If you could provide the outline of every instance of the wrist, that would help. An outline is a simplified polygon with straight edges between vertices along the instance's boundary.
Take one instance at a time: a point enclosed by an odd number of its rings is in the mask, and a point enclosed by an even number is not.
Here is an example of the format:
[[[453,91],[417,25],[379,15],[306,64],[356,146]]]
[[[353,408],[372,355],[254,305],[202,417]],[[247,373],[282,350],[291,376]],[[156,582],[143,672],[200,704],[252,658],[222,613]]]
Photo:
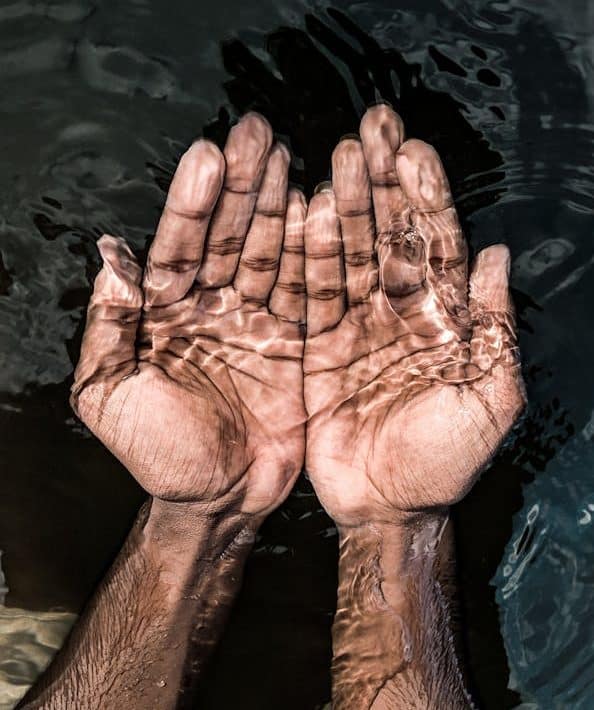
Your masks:
[[[399,579],[418,570],[420,565],[431,564],[438,553],[442,535],[449,518],[449,508],[432,511],[411,513],[403,512],[393,516],[393,522],[370,521],[357,525],[337,525],[341,547],[355,544],[364,555],[368,551],[378,555],[381,561],[381,572],[384,579],[392,578]]]
[[[333,630],[333,706],[339,710],[354,706],[363,708],[380,707],[468,707],[448,624],[448,590],[443,585],[451,548],[446,510],[412,516],[393,524],[369,523],[339,528],[340,543],[338,605]]]
[[[157,498],[151,498],[139,518],[142,529],[142,543],[146,553],[154,560],[163,577],[173,589],[184,589],[193,584],[201,569],[215,565],[224,560],[232,564],[235,560],[241,567],[253,545],[261,520],[246,514],[232,511],[209,513],[203,504],[167,501]]]
[[[365,597],[368,614],[393,612],[403,618],[409,614],[410,589],[430,580],[434,575],[434,569],[440,550],[440,542],[448,520],[447,511],[424,513],[403,517],[393,523],[368,522],[357,526],[338,526],[340,551],[339,564],[340,594],[346,603],[342,611],[346,615],[350,614],[348,594],[350,579],[354,582],[358,580],[368,586],[367,592],[360,591],[360,596]]]

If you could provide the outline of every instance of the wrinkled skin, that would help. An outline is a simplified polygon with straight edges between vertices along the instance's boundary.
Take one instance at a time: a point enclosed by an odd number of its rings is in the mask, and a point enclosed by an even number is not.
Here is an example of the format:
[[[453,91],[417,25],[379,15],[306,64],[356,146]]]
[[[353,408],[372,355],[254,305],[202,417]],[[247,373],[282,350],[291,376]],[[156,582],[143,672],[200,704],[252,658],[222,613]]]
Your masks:
[[[333,631],[333,708],[469,707],[448,626],[448,611],[440,587],[440,561],[449,559],[440,541],[446,519],[445,509],[468,491],[515,421],[525,402],[508,285],[509,253],[501,244],[480,252],[468,278],[466,248],[441,162],[433,149],[420,141],[404,141],[401,119],[385,105],[367,111],[361,123],[361,139],[344,139],[333,152],[333,186],[320,189],[307,208],[302,194],[287,188],[288,151],[272,141],[271,129],[263,118],[249,113],[231,131],[223,154],[209,141],[197,141],[180,160],[143,274],[123,240],[104,236],[98,244],[105,264],[96,279],[71,400],[79,416],[154,497],[145,526],[116,564],[63,660],[75,679],[56,670],[61,686],[48,677],[48,689],[66,699],[84,678],[86,695],[96,697],[92,673],[107,674],[109,705],[130,703],[123,694],[145,682],[143,705],[161,705],[158,689],[167,687],[173,706],[179,681],[169,684],[157,680],[179,668],[191,627],[199,613],[200,659],[207,658],[241,579],[241,568],[259,521],[286,497],[304,461],[320,500],[339,528],[341,546],[337,611]],[[112,668],[128,668],[130,673],[113,685]],[[94,672],[80,674],[80,657]],[[142,654],[159,662],[135,663]],[[301,332],[307,308],[307,339]]]
[[[307,309],[307,336],[304,358],[305,401],[308,414],[306,468],[324,507],[339,525],[352,526],[367,522],[392,523],[417,511],[448,506],[463,497],[509,431],[525,403],[515,336],[513,309],[508,291],[509,253],[502,244],[481,251],[467,279],[467,248],[460,229],[447,180],[437,153],[419,140],[404,141],[402,120],[386,105],[370,108],[361,122],[360,140],[349,138],[340,142],[333,155],[332,188],[324,188],[310,201],[305,230]]]
[[[524,399],[508,284],[509,254],[501,244],[481,252],[467,281],[467,252],[441,162],[431,147],[417,140],[404,141],[401,119],[385,105],[368,110],[361,124],[361,141],[345,139],[333,154],[333,185],[313,197],[306,219],[307,342],[302,366],[304,197],[294,189],[287,192],[288,153],[273,142],[270,128],[263,118],[250,113],[232,131],[223,155],[208,141],[196,142],[180,161],[143,275],[123,240],[104,236],[99,245],[105,264],[96,281],[73,392],[73,405],[83,420],[152,495],[168,500],[200,502],[214,509],[229,507],[264,515],[284,500],[304,460],[304,395],[308,418],[306,467],[324,506],[339,524],[356,525],[363,521],[392,522],[397,514],[449,505],[464,496],[523,408]]]
[[[210,142],[199,140],[181,157],[143,274],[123,240],[105,236],[98,243],[105,264],[95,283],[72,398],[73,406],[83,421],[132,473],[144,489],[161,500],[203,503],[207,511],[232,509],[261,517],[284,500],[301,468],[304,455],[304,413],[302,389],[302,324],[304,316],[303,229],[306,205],[301,193],[287,190],[289,155],[283,145],[272,145],[272,130],[262,117],[249,113],[232,129],[223,154]]]

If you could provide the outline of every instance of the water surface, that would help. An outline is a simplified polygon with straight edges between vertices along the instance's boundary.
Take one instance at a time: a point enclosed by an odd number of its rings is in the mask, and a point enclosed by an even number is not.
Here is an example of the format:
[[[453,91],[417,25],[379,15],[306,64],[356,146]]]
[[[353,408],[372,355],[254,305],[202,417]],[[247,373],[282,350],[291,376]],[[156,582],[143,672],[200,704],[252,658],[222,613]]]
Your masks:
[[[231,121],[247,109],[261,110],[293,151],[292,180],[309,190],[328,175],[330,153],[341,135],[355,130],[366,106],[379,99],[389,100],[404,117],[410,135],[432,141],[443,155],[472,251],[502,240],[510,246],[514,260],[513,282],[530,407],[514,438],[456,512],[462,631],[473,692],[484,708],[591,708],[594,704],[594,384],[590,369],[594,353],[590,309],[594,294],[592,120],[594,45],[590,32],[594,11],[586,2],[413,0],[321,3],[303,0],[194,2],[162,0],[4,0],[0,5],[0,442],[0,547],[8,591],[0,618],[0,701],[7,707],[44,664],[117,551],[143,496],[132,480],[68,410],[67,397],[92,280],[99,266],[94,242],[104,231],[124,236],[142,258],[151,239],[175,163],[187,144],[202,133],[222,143]],[[266,522],[248,566],[245,586],[195,707],[314,710],[329,702],[330,630],[336,591],[336,534],[304,479],[286,504]]]

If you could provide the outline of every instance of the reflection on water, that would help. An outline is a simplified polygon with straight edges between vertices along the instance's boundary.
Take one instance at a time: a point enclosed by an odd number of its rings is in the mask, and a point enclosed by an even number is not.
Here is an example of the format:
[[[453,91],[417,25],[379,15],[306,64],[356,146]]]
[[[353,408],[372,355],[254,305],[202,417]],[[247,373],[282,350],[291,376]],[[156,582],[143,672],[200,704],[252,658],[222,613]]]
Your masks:
[[[10,710],[23,695],[34,680],[45,668],[57,650],[61,645],[75,618],[75,614],[55,612],[31,612],[16,608],[0,607],[0,710]]]
[[[189,1],[144,0],[89,2],[84,0],[6,1],[0,6],[1,96],[2,112],[0,206],[0,440],[5,471],[0,484],[0,543],[9,591],[0,622],[0,631],[10,628],[0,647],[0,694],[7,707],[48,658],[71,617],[46,616],[49,610],[77,611],[115,553],[142,497],[132,481],[69,412],[66,395],[79,343],[84,308],[98,261],[94,243],[103,230],[125,236],[142,257],[155,224],[178,155],[201,130],[220,142],[237,114],[252,108],[263,111],[294,152],[292,179],[310,189],[328,174],[330,152],[341,135],[355,130],[366,104],[386,98],[402,113],[410,134],[433,142],[444,158],[472,250],[504,240],[515,258],[513,278],[531,406],[515,437],[456,513],[463,634],[473,691],[485,708],[590,708],[593,702],[594,526],[592,361],[594,341],[591,335],[593,167],[591,6],[586,2],[419,0],[317,3],[313,0],[251,3],[221,0],[206,10]],[[248,566],[245,587],[197,704],[205,708],[320,708],[329,700],[329,636],[336,586],[336,537],[305,480],[266,525]]]

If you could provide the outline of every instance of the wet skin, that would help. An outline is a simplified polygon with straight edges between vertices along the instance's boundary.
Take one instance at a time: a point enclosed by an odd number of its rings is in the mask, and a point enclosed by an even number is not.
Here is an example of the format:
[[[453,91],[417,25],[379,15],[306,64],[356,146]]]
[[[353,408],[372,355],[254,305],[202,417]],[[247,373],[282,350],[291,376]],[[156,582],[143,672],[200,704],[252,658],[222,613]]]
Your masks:
[[[303,255],[304,196],[292,189],[287,195],[289,153],[281,144],[272,145],[272,131],[263,118],[248,114],[231,132],[223,155],[210,141],[197,141],[181,159],[171,186],[141,284],[141,272],[122,240],[104,236],[99,244],[105,265],[95,284],[72,399],[76,412],[150,494],[164,500],[199,503],[208,511],[232,509],[258,516],[267,514],[285,498],[302,466],[305,441],[302,364],[303,337],[300,326],[304,316]]]
[[[304,393],[307,411],[306,468],[320,500],[338,526],[341,546],[337,613],[333,630],[333,708],[467,707],[472,704],[465,691],[452,644],[447,603],[438,583],[450,574],[448,536],[442,541],[449,506],[462,498],[489,461],[523,409],[525,399],[515,335],[513,308],[508,291],[509,251],[501,244],[481,251],[467,276],[467,250],[441,161],[431,146],[414,139],[405,141],[402,120],[386,105],[370,108],[361,121],[359,137],[342,140],[332,155],[332,186],[325,186],[310,200],[305,229],[307,308],[307,336],[304,355]]]
[[[306,274],[308,297],[308,324],[304,363],[305,398],[308,414],[306,467],[325,508],[339,525],[355,525],[361,522],[393,523],[410,512],[451,505],[465,494],[510,429],[523,405],[524,398],[514,331],[513,309],[508,292],[509,252],[502,244],[481,251],[467,280],[467,251],[441,161],[431,146],[414,139],[405,141],[402,121],[390,108],[382,105],[369,110],[361,122],[361,140],[345,139],[334,150],[332,186],[319,192],[310,203],[306,225]]]
[[[441,538],[449,507],[466,493],[511,427],[525,402],[508,288],[509,254],[502,245],[481,252],[467,280],[467,252],[440,160],[430,145],[405,139],[401,119],[385,105],[367,111],[358,138],[344,139],[334,151],[332,180],[307,203],[298,191],[287,188],[288,151],[274,142],[268,123],[249,113],[231,131],[223,154],[208,141],[196,142],[180,160],[143,274],[123,240],[105,236],[98,244],[105,264],[95,283],[72,398],[76,412],[152,496],[124,548],[58,660],[22,707],[94,707],[98,699],[107,707],[172,707],[191,676],[198,677],[216,639],[240,582],[243,564],[261,520],[285,499],[304,462],[320,500],[339,528],[341,548],[338,610],[334,628],[333,708],[469,707],[448,628],[448,610],[438,584],[448,565]]]
[[[106,235],[98,242],[104,265],[94,284],[71,400],[77,414],[151,495],[123,548],[58,657],[20,705],[27,708],[174,708],[200,675],[240,585],[243,566],[261,521],[286,498],[303,465],[305,438],[302,362],[305,307],[303,232],[306,204],[301,192],[287,188],[289,155],[285,147],[273,143],[272,130],[264,118],[249,113],[231,130],[223,154],[209,141],[198,141],[183,155],[174,177],[143,274],[124,240]]]

